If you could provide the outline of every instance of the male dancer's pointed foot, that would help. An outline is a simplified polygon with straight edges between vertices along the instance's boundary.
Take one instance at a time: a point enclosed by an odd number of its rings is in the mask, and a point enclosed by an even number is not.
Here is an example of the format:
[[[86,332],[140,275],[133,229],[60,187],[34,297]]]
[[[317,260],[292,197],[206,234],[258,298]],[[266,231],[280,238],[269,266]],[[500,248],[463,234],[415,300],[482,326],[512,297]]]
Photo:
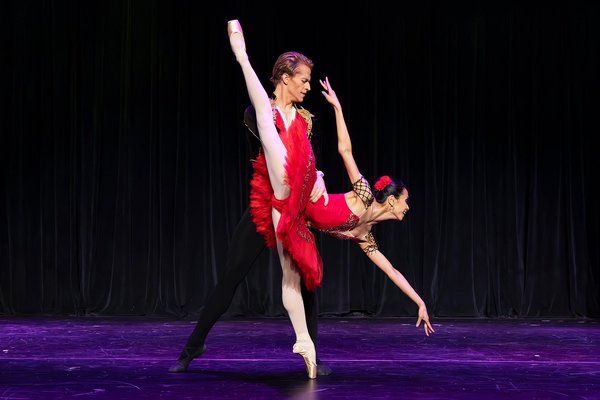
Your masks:
[[[304,360],[306,367],[308,378],[315,379],[317,374],[316,351],[313,342],[296,342],[293,347],[293,352],[297,354],[301,355]]]
[[[242,29],[240,24],[238,20],[230,20],[227,24],[228,37],[229,37],[232,50],[238,62],[243,62],[241,61],[247,60],[247,56],[246,52],[245,41]]]
[[[171,366],[168,371],[173,373],[177,373],[186,372],[191,361],[205,352],[207,346],[203,344],[201,347],[185,347],[182,353],[174,365]]]

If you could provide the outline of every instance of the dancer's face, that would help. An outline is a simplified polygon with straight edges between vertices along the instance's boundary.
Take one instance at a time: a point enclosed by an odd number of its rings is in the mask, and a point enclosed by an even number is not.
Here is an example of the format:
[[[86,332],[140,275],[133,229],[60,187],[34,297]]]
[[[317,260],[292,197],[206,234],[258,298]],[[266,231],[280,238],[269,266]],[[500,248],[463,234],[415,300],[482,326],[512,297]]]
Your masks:
[[[307,66],[302,64],[297,67],[295,74],[293,76],[285,75],[283,80],[285,89],[288,93],[290,98],[293,99],[293,102],[299,103],[303,102],[306,95],[311,89],[310,83],[311,79],[311,69]]]
[[[395,218],[401,221],[409,210],[408,201],[409,197],[408,190],[404,189],[398,199],[396,199],[394,206],[391,212],[394,214]]]

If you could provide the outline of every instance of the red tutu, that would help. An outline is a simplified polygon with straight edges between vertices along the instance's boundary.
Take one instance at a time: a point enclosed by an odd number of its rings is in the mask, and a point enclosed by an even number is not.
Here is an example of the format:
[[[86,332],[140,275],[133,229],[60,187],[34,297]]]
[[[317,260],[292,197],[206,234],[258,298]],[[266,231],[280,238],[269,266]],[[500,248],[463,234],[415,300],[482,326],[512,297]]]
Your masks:
[[[276,239],[272,216],[272,207],[276,208],[281,214],[276,233],[284,248],[289,254],[300,273],[307,289],[313,290],[320,286],[322,278],[322,261],[317,249],[314,234],[308,229],[305,217],[305,208],[309,201],[309,197],[316,179],[316,171],[314,155],[309,141],[306,135],[307,127],[306,121],[298,114],[287,131],[283,126],[283,122],[280,115],[276,113],[276,125],[280,130],[280,136],[287,150],[286,166],[286,183],[290,188],[290,196],[285,199],[276,199],[273,195],[273,190],[269,180],[268,172],[264,152],[260,153],[253,165],[253,176],[251,181],[250,200],[250,208],[252,219],[259,233],[264,236],[267,247],[276,248]]]

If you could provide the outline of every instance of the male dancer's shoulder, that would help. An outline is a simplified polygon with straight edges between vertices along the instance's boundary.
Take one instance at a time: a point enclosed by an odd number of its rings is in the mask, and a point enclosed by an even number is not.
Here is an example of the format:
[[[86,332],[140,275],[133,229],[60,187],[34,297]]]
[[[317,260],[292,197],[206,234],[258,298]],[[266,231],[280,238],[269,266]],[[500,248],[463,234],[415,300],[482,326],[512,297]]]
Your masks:
[[[250,105],[245,109],[244,116],[244,123],[247,128],[254,137],[256,139],[260,141],[256,123],[256,115],[254,107]],[[316,121],[315,115],[305,108],[301,106],[296,105],[298,112],[303,118],[307,123],[307,135],[309,139],[312,139],[313,134],[314,130],[314,125]]]
[[[312,129],[314,128],[315,116],[310,111],[303,107],[299,105],[296,105],[298,112],[303,118],[307,123],[307,136],[309,140],[311,140],[313,135],[314,130]]]

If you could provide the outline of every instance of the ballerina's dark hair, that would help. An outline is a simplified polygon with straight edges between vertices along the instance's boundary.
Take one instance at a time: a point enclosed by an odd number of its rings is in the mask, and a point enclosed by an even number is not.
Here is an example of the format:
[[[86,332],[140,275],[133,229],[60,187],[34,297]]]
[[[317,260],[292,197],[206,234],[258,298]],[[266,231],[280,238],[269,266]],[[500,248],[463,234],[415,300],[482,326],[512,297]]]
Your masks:
[[[406,188],[405,184],[400,180],[394,180],[387,176],[381,176],[373,186],[374,191],[373,194],[377,202],[381,204],[391,195],[398,199],[402,192]]]

